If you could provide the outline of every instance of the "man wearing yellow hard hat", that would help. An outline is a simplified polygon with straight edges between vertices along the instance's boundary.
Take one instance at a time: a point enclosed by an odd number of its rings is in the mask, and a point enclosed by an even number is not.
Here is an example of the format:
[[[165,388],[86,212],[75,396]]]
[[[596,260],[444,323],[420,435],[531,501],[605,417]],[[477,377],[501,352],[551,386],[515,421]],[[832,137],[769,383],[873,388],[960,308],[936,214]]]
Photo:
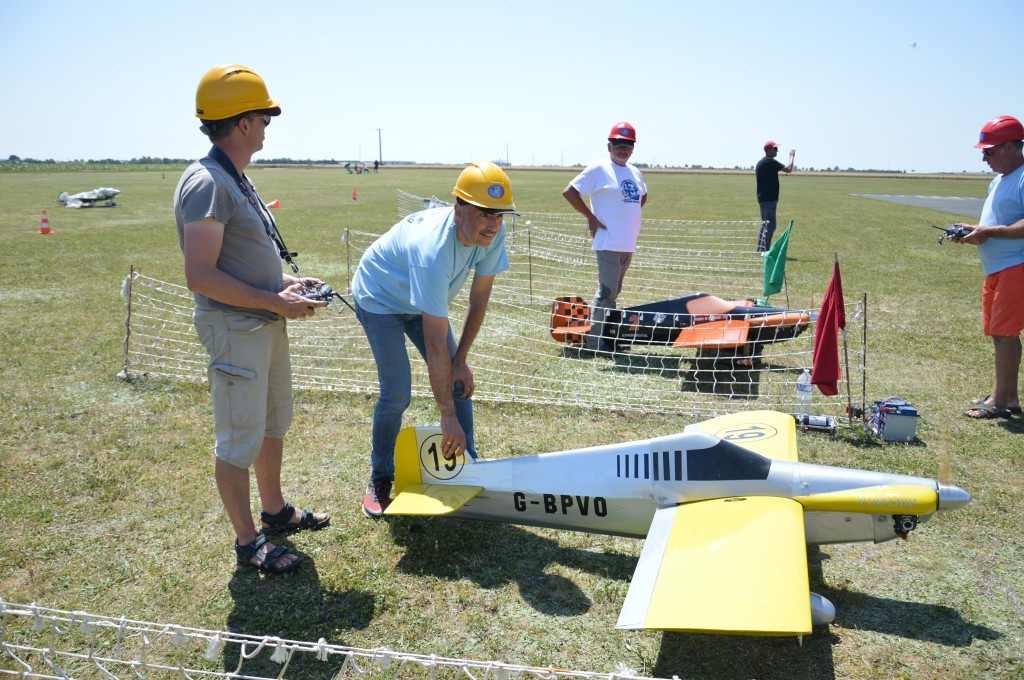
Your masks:
[[[411,368],[405,342],[407,336],[426,360],[432,392],[441,414],[442,453],[446,459],[465,452],[474,458],[472,398],[475,389],[474,376],[467,363],[469,351],[482,325],[495,276],[511,267],[505,247],[504,214],[516,214],[509,179],[497,165],[486,161],[471,164],[462,171],[453,191],[457,204],[414,213],[393,226],[363,254],[351,284],[357,316],[364,329],[376,362],[380,393],[373,413],[371,445],[371,474],[362,509],[367,518],[380,518],[389,504],[394,472],[395,443],[411,396]],[[449,306],[473,272],[461,336],[457,342],[449,321]]]
[[[311,316],[327,302],[301,296],[306,284],[323,283],[283,273],[282,257],[298,272],[277,231],[276,223],[244,171],[257,151],[262,149],[268,126],[282,109],[270,96],[262,78],[246,66],[227,64],[208,70],[197,87],[195,115],[202,121],[200,129],[214,143],[208,155],[189,166],[180,179],[174,196],[174,210],[187,284],[195,299],[194,319],[197,335],[209,354],[208,374],[216,435],[215,483],[236,535],[236,563],[271,573],[287,572],[299,565],[301,556],[269,541],[267,534],[279,530],[321,529],[331,521],[328,515],[296,508],[284,500],[281,485],[283,440],[293,416],[290,358],[285,320]],[[250,509],[249,467],[254,468],[263,511],[261,529],[257,531]]]

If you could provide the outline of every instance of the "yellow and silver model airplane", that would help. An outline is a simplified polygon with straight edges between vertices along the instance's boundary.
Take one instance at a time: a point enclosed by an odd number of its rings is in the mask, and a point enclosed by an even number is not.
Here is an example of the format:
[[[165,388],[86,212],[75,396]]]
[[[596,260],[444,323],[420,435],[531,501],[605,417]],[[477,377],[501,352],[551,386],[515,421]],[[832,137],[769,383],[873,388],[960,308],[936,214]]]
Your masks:
[[[809,591],[806,545],[870,541],[881,542],[906,536],[936,511],[960,508],[972,499],[965,490],[930,479],[798,462],[795,423],[791,416],[773,411],[754,411],[729,415],[688,426],[683,433],[639,441],[499,460],[443,459],[439,428],[407,428],[400,434],[396,449],[395,497],[385,515],[435,515],[646,538],[618,623],[618,628],[758,635],[802,635],[811,633],[812,626],[831,622],[836,612],[830,601]]]

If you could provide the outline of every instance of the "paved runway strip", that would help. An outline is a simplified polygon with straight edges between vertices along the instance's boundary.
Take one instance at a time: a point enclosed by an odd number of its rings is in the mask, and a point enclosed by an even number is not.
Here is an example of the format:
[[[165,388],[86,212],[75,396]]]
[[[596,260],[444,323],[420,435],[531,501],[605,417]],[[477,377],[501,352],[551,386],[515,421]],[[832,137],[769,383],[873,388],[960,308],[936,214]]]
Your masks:
[[[976,219],[980,217],[984,199],[980,198],[966,197],[925,196],[887,195],[853,194],[855,196],[890,202],[971,217]]]

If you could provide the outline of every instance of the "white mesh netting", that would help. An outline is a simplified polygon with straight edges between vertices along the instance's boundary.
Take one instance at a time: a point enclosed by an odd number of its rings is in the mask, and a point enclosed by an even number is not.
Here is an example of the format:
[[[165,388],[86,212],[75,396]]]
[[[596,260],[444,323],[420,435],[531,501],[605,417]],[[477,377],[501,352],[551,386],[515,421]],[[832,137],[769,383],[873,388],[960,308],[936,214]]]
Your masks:
[[[476,400],[714,416],[746,408],[769,408],[793,413],[798,407],[796,384],[804,368],[811,367],[814,325],[792,340],[780,329],[762,328],[757,346],[734,349],[678,349],[666,344],[633,344],[595,359],[551,337],[552,301],[558,296],[578,295],[590,300],[597,282],[596,265],[583,219],[575,215],[531,213],[508,221],[507,247],[513,268],[496,278],[487,317],[469,358],[477,383]],[[759,223],[644,220],[638,252],[627,275],[619,306],[628,307],[706,291],[728,300],[757,300],[762,286],[762,258],[752,248]],[[193,331],[191,294],[181,285],[152,279],[134,270],[122,285],[128,308],[124,376],[144,374],[196,381],[205,380],[206,356]],[[314,318],[290,324],[294,381],[297,388],[373,393],[377,388],[375,365],[355,314],[336,301]],[[852,353],[840,353],[845,377],[837,397],[814,394],[813,412],[822,415],[845,415],[848,389],[862,391],[864,369],[863,302],[847,303],[848,330],[855,345]],[[346,282],[328,282],[345,291],[354,265],[379,234],[346,229],[343,258],[347,265]],[[423,361],[414,361],[414,396],[431,396]],[[440,201],[399,193],[399,214]],[[451,318],[457,334],[465,309],[465,292],[452,303]],[[770,300],[771,306],[790,307],[781,300]],[[854,365],[847,366],[845,357],[852,354]]]
[[[566,678],[638,678],[637,673],[623,664],[613,673],[601,673],[567,670],[397,652],[388,648],[364,649],[329,643],[323,638],[314,643],[230,632],[206,630],[41,607],[0,601],[0,676],[55,679],[82,678],[229,678],[233,680],[264,680],[307,677],[351,678],[356,677],[407,677],[518,680]],[[301,661],[307,671],[297,671],[289,666]]]

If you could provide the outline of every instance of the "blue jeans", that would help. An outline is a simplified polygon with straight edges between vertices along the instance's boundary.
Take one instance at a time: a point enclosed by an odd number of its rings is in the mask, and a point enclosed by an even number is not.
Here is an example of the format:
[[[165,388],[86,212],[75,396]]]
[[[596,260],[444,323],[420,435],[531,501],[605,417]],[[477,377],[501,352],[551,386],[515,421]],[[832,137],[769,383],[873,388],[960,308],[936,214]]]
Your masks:
[[[760,208],[761,224],[758,239],[757,248],[757,252],[762,253],[769,249],[776,229],[776,225],[777,201],[766,201],[759,204]]]
[[[411,402],[411,367],[405,341],[407,336],[426,362],[426,353],[422,314],[377,314],[369,312],[356,305],[356,315],[364,330],[375,360],[380,392],[373,414],[372,422],[371,481],[393,480],[396,439],[401,429],[403,414]],[[476,451],[473,439],[473,412],[471,399],[459,397],[463,387],[462,382],[455,382],[453,393],[457,420],[465,432],[468,454],[476,459]],[[450,355],[454,356],[457,346],[450,324],[447,343]]]

